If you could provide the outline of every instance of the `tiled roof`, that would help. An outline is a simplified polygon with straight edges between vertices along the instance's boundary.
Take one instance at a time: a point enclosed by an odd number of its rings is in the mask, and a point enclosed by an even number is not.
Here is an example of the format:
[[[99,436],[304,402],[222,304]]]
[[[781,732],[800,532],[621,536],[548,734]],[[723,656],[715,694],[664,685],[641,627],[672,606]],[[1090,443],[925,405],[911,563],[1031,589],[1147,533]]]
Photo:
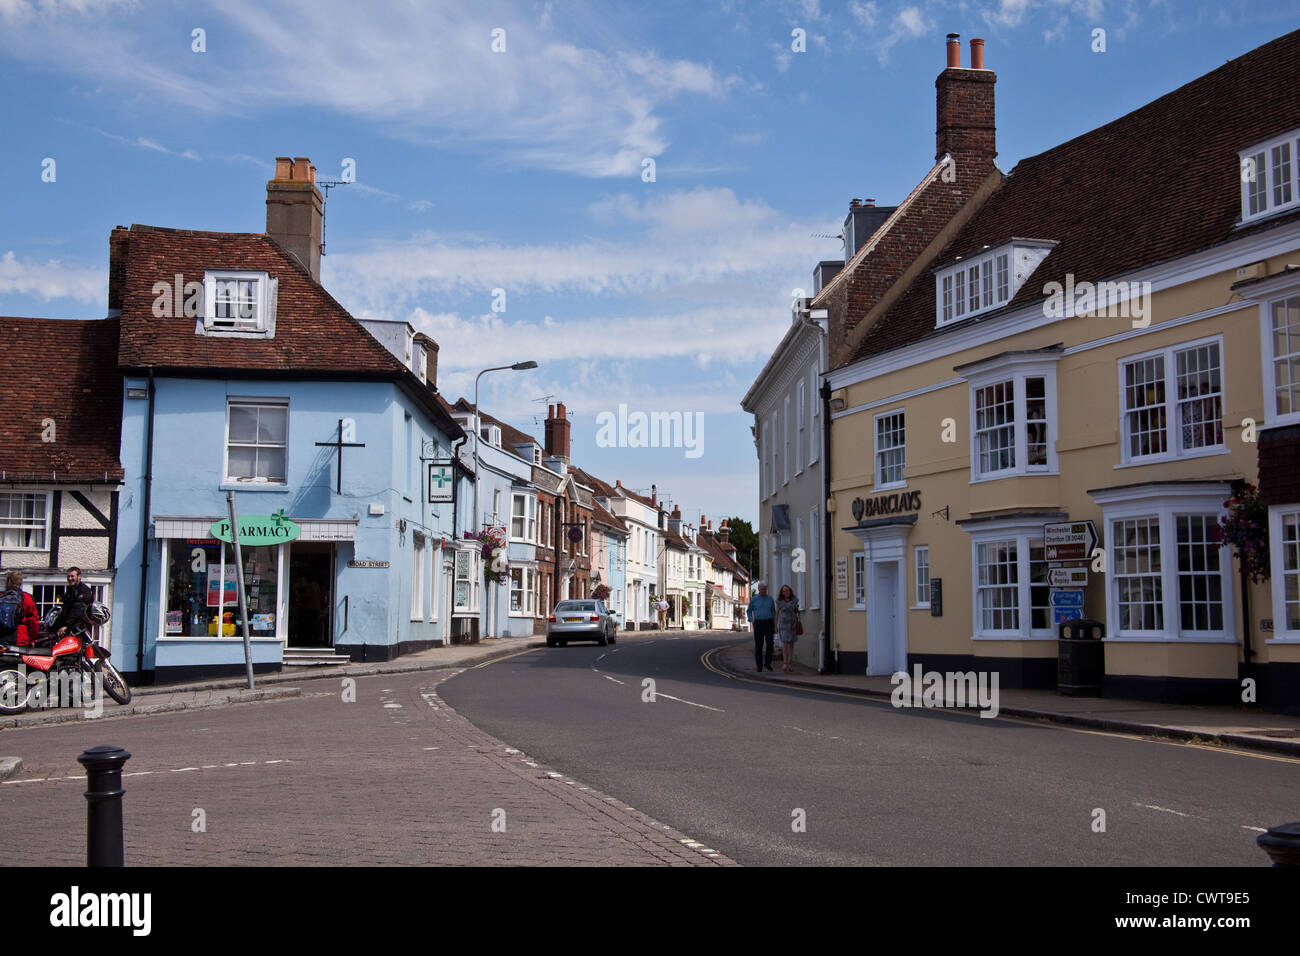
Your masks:
[[[606,526],[614,529],[624,534],[630,533],[625,523],[619,518],[607,510],[597,501],[593,501],[592,511],[594,523]]]
[[[117,261],[110,262],[110,289],[113,294],[120,268],[121,336],[117,359],[122,370],[152,369],[194,374],[208,372],[276,374],[331,379],[393,380],[424,407],[445,431],[460,433],[428,387],[381,344],[322,287],[299,262],[270,237],[262,234],[207,232],[134,225],[128,230],[117,227],[109,244]],[[237,270],[265,272],[278,281],[274,337],[220,337],[195,334],[196,317],[156,317],[154,284],[161,281],[172,288],[179,273],[183,283],[202,282],[206,271]]]
[[[1005,308],[935,331],[935,275],[925,271],[889,310],[878,317],[849,361],[855,361],[983,321],[1045,298],[1043,284],[1073,274],[1076,280],[1098,282],[1300,218],[1300,212],[1239,229],[1241,198],[1240,150],[1300,125],[1300,31],[1295,31],[1260,47],[1110,123],[1020,163],[931,264],[941,268],[962,256],[1021,237],[1054,240],[1058,243]]]
[[[689,551],[691,546],[679,533],[669,528],[663,528],[662,533],[665,541],[668,546],[677,548],[684,551]]]
[[[570,470],[580,483],[592,489],[598,497],[613,498],[617,496],[614,487],[580,468],[570,466]]]
[[[0,406],[5,410],[0,419],[0,472],[4,481],[81,482],[121,481],[124,472],[119,459],[123,383],[117,369],[118,319],[104,319],[91,321],[2,317],[0,327],[5,343],[6,373],[0,377]]]

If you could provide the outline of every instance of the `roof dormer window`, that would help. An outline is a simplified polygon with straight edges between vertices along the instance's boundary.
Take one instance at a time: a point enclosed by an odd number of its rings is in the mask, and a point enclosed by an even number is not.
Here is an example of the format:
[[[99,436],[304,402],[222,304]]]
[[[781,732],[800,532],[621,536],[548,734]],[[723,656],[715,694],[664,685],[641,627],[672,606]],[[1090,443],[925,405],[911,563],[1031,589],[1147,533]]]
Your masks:
[[[1005,306],[1015,295],[1028,277],[1054,247],[1055,243],[1041,240],[1015,240],[994,248],[988,248],[936,270],[936,328],[976,315]]]
[[[278,283],[265,272],[204,272],[204,311],[202,321],[196,329],[200,334],[220,336],[224,335],[273,337]]]
[[[501,438],[502,434],[499,426],[491,424],[487,424],[480,427],[480,437],[484,442],[497,447],[501,447]]]
[[[1294,130],[1240,152],[1242,223],[1247,223],[1300,205],[1300,138],[1300,130]]]

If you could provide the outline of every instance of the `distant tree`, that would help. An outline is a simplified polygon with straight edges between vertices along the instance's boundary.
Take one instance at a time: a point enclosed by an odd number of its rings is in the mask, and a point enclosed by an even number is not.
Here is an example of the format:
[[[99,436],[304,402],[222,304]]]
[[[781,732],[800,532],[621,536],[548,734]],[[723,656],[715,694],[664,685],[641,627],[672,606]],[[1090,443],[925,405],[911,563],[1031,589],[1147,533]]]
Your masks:
[[[736,549],[738,559],[749,575],[751,583],[757,579],[760,553],[759,538],[748,521],[738,517],[728,517],[726,521],[730,530],[729,539]]]

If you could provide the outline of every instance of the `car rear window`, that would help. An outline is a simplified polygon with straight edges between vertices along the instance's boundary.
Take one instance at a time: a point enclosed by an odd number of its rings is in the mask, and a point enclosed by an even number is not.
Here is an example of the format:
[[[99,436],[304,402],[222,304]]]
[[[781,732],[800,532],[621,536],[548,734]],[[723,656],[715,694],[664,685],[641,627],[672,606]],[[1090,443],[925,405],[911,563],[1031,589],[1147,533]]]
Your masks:
[[[556,612],[570,612],[593,613],[597,610],[594,602],[562,602],[556,606]]]

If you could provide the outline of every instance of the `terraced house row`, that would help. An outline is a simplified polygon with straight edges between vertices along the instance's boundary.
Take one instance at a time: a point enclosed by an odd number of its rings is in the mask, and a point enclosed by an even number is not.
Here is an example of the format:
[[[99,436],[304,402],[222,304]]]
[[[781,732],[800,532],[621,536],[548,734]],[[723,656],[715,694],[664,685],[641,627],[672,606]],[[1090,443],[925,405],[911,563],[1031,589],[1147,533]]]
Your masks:
[[[354,318],[319,284],[323,203],[309,159],[281,157],[267,189],[265,233],[210,232],[136,225],[111,230],[107,317],[90,320],[2,318],[13,356],[31,375],[3,377],[0,394],[13,414],[0,427],[0,568],[22,568],[42,610],[57,603],[62,568],[75,564],[114,613],[105,638],[121,671],[135,683],[243,673],[234,546],[219,526],[236,496],[255,669],[392,657],[444,643],[542,632],[557,601],[602,596],[628,628],[658,627],[656,607],[670,565],[669,516],[663,502],[599,480],[571,464],[567,407],[550,406],[541,443],[461,398],[451,403],[437,391],[439,345],[405,322]],[[717,547],[706,529],[683,528],[680,537],[691,542],[696,600],[677,594],[675,626],[698,627],[715,623],[707,589],[726,581],[725,627],[744,603],[744,574],[722,533]]]
[[[855,203],[845,224],[845,261],[818,264],[813,295],[797,304],[790,331],[743,403],[752,414],[759,461],[763,575],[795,580],[809,607],[820,607],[819,640],[798,645],[804,662],[849,672],[887,674],[904,669],[998,671],[1003,686],[1054,688],[1058,675],[1058,621],[1082,617],[1101,625],[1104,695],[1186,702],[1240,702],[1251,685],[1259,702],[1286,711],[1300,706],[1300,395],[1300,237],[1300,37],[1297,31],[1241,56],[1138,110],[1001,172],[996,162],[995,73],[985,66],[983,40],[973,40],[968,68],[955,35],[938,78],[936,162],[894,207]],[[1219,533],[1222,519],[1269,560],[1253,577]],[[798,546],[815,555],[802,575],[790,573],[790,553]],[[1061,525],[1087,543],[1060,546]],[[1077,591],[1077,605],[1053,592]]]

